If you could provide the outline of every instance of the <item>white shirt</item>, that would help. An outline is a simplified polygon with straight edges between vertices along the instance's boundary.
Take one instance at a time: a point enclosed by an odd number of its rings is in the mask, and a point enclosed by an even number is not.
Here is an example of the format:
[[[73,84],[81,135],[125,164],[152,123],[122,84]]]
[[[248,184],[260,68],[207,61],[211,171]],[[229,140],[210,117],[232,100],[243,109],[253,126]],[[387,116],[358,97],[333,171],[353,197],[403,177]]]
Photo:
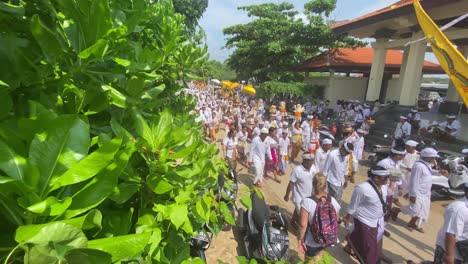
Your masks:
[[[377,193],[368,181],[358,184],[353,192],[349,207],[348,208],[348,213],[352,215],[360,221],[365,224],[371,227],[377,227],[379,221],[384,215],[381,201]],[[387,186],[381,186],[382,198],[385,202],[387,194]]]
[[[297,141],[297,137],[298,135],[302,135],[302,130],[301,128],[297,129],[294,127],[293,126],[292,133],[292,138],[291,142],[296,143]]]
[[[327,158],[331,151],[329,149],[326,153],[320,146],[320,148],[316,150],[314,160],[315,166],[319,172],[322,172],[324,167],[325,162]]]
[[[416,162],[412,168],[411,175],[408,185],[409,196],[413,197],[430,196],[431,194],[432,180],[432,174],[436,172],[435,170],[432,170],[431,165],[423,160],[419,160],[421,161]]]
[[[237,134],[236,136],[238,140],[244,142],[244,144],[247,140],[248,135],[246,132],[244,135],[244,133],[241,129]]]
[[[420,121],[421,119],[421,117],[419,113],[410,113],[406,116],[410,119],[412,119],[416,121]]]
[[[254,128],[252,133],[252,137],[260,136],[260,135],[261,130],[258,126]]]
[[[370,112],[371,113],[369,108],[365,108],[364,110],[363,108],[363,115],[365,119],[367,117],[370,116]]]
[[[322,173],[327,177],[327,181],[331,184],[338,186],[342,186],[345,181],[344,176],[348,174],[348,161],[349,155],[343,157],[340,153],[340,149],[336,149],[331,151],[326,160],[323,169]]]
[[[310,128],[310,124],[308,120],[306,120],[302,122],[301,126],[302,130],[302,134],[305,135],[309,135],[311,130]]]
[[[286,156],[288,153],[288,147],[289,149],[290,142],[289,138],[285,138],[281,137],[278,141],[279,141],[279,154],[282,156]]]
[[[446,207],[445,212],[444,219],[444,223],[439,232],[437,237],[436,244],[441,247],[445,250],[445,237],[446,233],[454,234],[457,242],[468,239],[468,199],[465,197],[452,203]],[[462,260],[462,257],[456,246],[455,249],[455,259]]]
[[[312,195],[313,191],[312,183],[314,175],[318,172],[313,164],[310,169],[311,170],[306,170],[302,164],[295,167],[292,172],[290,176],[290,182],[294,183],[292,190],[292,200],[297,207],[300,206],[303,199]]]
[[[420,156],[418,152],[416,150],[414,153],[410,153],[408,152],[405,156],[401,162],[400,167],[406,169],[411,169],[417,160],[419,160]]]
[[[460,128],[461,130],[461,125],[459,121],[458,120],[454,120],[451,124],[447,124],[449,123],[446,121],[439,124],[439,126],[443,127],[444,128],[448,128],[452,130],[450,134],[451,134],[451,136],[457,137],[459,133]]]
[[[309,214],[308,221],[308,223],[312,223],[315,213],[317,204],[314,200],[309,198],[304,198],[301,204],[301,207],[305,209]],[[314,247],[315,248],[320,247],[320,244],[316,242],[313,238],[310,230],[307,230],[305,240],[305,244],[310,247]],[[331,198],[331,202],[336,212],[337,217],[339,215],[339,211],[341,207],[337,201],[332,197]],[[338,239],[337,237],[337,241],[338,243]]]
[[[265,156],[267,155],[270,160],[272,159],[271,152],[269,146],[263,142],[261,140],[259,136],[257,136],[252,140],[251,147],[248,161],[250,162],[259,163],[265,163]]]
[[[398,123],[394,133],[394,137],[397,139],[398,139],[411,135],[411,125],[409,122],[405,121],[403,124],[400,122]]]

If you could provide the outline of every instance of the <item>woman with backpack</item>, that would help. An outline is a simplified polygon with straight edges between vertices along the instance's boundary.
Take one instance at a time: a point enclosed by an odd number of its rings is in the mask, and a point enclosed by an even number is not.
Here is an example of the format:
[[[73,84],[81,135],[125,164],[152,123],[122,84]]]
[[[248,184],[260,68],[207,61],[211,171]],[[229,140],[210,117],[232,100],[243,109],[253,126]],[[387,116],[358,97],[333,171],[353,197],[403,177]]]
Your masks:
[[[306,254],[305,263],[334,263],[333,258],[324,250],[328,247],[338,242],[338,215],[340,208],[339,203],[327,193],[327,177],[320,173],[316,173],[313,179],[313,195],[302,200],[299,224],[299,251]]]

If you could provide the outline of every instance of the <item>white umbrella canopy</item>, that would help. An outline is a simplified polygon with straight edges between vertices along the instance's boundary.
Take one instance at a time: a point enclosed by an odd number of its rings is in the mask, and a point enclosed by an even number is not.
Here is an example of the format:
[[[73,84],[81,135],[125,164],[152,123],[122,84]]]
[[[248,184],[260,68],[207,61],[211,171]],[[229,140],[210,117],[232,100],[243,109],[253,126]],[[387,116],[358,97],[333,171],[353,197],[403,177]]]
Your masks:
[[[213,84],[214,83],[219,85],[221,83],[220,80],[216,79],[212,79],[210,80]]]

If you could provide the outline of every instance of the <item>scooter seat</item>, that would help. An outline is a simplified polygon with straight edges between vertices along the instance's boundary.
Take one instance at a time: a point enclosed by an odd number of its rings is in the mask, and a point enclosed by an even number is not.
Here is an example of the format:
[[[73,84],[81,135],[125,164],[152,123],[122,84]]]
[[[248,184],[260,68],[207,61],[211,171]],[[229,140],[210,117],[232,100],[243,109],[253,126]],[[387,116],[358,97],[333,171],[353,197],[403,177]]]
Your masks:
[[[251,194],[252,206],[252,218],[255,226],[257,230],[262,230],[263,226],[267,219],[269,212],[268,208],[264,200],[259,197],[258,196],[255,191]]]

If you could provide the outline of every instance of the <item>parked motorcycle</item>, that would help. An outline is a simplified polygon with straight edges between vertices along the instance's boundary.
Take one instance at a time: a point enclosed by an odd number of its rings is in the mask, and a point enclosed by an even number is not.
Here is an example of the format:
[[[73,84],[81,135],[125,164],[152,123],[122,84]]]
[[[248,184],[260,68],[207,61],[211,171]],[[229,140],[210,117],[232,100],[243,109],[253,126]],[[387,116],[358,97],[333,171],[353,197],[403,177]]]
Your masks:
[[[287,229],[287,221],[285,216],[274,206],[268,208],[264,200],[262,199],[255,192],[251,194],[252,208],[245,211],[243,209],[239,209],[238,214],[238,227],[242,238],[246,253],[246,257],[250,259],[265,259],[269,261],[284,261],[289,259],[289,239]]]
[[[218,201],[224,201],[230,209],[234,219],[235,207],[235,201],[237,197],[238,189],[238,183],[237,174],[233,168],[229,168],[227,176],[223,173],[218,176],[218,188],[216,192]],[[206,225],[196,236],[192,237],[190,242],[190,246],[191,256],[200,258],[206,262],[205,251],[210,247],[213,236],[213,234]],[[222,228],[223,231],[228,231],[232,229],[232,226],[225,221]],[[201,192],[203,193],[205,190]]]
[[[236,208],[235,201],[237,197],[238,191],[238,183],[237,174],[234,169],[229,169],[228,173],[226,176],[222,174],[218,176],[218,184],[219,188],[218,199],[226,203],[232,214],[233,218],[235,218],[235,212]],[[225,221],[222,228],[223,231],[228,231],[232,229],[231,225]],[[228,181],[225,180],[228,179]]]
[[[198,257],[207,263],[206,262],[206,260],[205,251],[210,247],[213,236],[213,233],[207,228],[203,228],[199,233],[197,236],[193,237],[192,238],[190,242],[190,248],[191,256],[194,257]]]
[[[443,175],[432,175],[432,190],[440,194],[447,194],[459,197],[464,195],[463,184],[468,182],[468,169],[464,163],[465,161],[463,156],[459,155],[452,155],[448,157],[442,162],[447,164],[449,168],[449,176],[447,177]]]

